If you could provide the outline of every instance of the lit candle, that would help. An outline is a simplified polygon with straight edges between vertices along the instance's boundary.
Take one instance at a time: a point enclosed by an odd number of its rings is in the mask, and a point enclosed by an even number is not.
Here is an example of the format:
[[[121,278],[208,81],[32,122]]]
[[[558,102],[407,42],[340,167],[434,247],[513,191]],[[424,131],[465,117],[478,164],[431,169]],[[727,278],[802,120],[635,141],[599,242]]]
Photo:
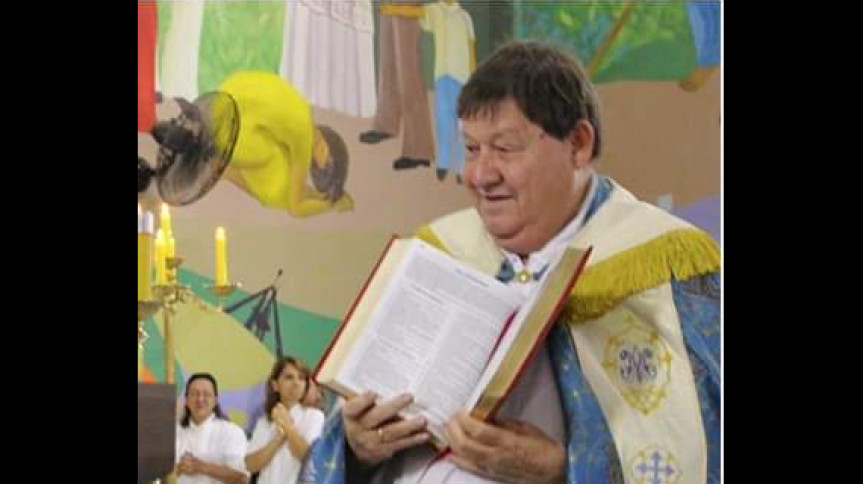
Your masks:
[[[144,230],[146,227],[145,218],[140,215],[140,204],[139,206],[138,256],[138,301],[148,301],[152,300],[151,285],[151,273],[153,256],[152,251],[152,232],[148,232]]]
[[[164,237],[164,233],[160,227],[155,240],[155,252],[156,274],[156,285],[163,285],[167,284],[166,263],[165,259],[167,250],[166,249],[166,245]]]
[[[223,227],[217,227],[215,235],[215,282],[216,286],[225,286],[228,284],[227,265],[226,240],[225,231]]]
[[[172,235],[167,237],[165,242],[166,258],[166,265],[168,273],[168,280],[176,280],[176,274],[177,270],[176,267],[170,268],[167,263],[167,259],[175,257],[175,239]]]
[[[166,203],[162,203],[161,208],[160,228],[161,228],[165,236],[166,240],[170,238],[173,234],[171,222],[171,217],[169,207]]]

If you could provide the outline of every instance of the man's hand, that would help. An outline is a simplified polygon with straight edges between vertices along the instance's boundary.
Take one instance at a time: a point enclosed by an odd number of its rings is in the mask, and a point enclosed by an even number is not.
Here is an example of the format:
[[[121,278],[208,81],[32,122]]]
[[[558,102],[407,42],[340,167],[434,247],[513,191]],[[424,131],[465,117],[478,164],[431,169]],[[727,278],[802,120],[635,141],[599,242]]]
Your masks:
[[[500,420],[494,425],[483,422],[460,411],[445,425],[445,432],[453,453],[448,457],[460,468],[484,477],[516,483],[551,483],[559,481],[565,475],[566,453],[563,445],[551,439],[535,426],[519,420]]]
[[[397,414],[412,403],[413,399],[408,393],[375,405],[375,394],[368,392],[356,396],[346,401],[342,413],[348,443],[359,461],[368,465],[374,465],[392,456],[395,452],[427,442],[430,436],[425,430],[426,422],[424,418],[420,417],[403,420],[396,420]]]

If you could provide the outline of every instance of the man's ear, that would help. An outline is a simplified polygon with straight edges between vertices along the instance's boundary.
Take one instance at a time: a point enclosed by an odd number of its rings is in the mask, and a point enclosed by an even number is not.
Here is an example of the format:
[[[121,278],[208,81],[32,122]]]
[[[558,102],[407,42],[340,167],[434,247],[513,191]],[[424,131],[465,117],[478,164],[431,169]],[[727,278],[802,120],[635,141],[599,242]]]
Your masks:
[[[595,139],[595,130],[587,120],[583,119],[578,121],[569,136],[572,152],[572,161],[576,169],[580,169],[588,166],[591,161]]]

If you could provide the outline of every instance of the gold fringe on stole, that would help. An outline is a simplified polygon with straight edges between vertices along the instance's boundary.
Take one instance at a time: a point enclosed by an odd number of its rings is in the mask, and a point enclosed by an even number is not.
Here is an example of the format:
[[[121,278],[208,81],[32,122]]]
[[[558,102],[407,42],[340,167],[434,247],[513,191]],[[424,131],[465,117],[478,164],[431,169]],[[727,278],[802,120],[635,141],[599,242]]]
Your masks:
[[[416,237],[424,241],[446,253],[450,255],[450,251],[445,247],[443,243],[427,224],[418,229],[416,233]]]
[[[566,309],[566,315],[570,324],[582,323],[599,317],[628,297],[644,290],[666,283],[672,279],[683,280],[718,270],[720,266],[720,256],[717,244],[707,233],[694,229],[679,229],[671,231],[644,243],[621,252],[601,262],[586,268],[585,272],[575,286]]]
[[[718,270],[720,266],[720,254],[717,244],[707,233],[696,229],[677,229],[619,253],[597,264],[588,266],[574,288],[564,312],[564,319],[571,324],[577,324],[598,318],[625,299],[637,293],[665,283],[672,279],[684,280]],[[416,232],[416,236],[446,253],[451,253],[429,226],[423,226]]]

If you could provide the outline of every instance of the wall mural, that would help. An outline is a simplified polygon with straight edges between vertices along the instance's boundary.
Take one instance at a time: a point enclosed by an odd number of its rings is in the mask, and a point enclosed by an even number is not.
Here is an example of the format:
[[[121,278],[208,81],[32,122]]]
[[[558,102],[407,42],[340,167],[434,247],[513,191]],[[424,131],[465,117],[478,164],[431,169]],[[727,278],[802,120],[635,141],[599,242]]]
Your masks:
[[[184,259],[176,277],[195,295],[176,306],[172,326],[178,394],[185,377],[196,371],[210,371],[219,379],[222,403],[233,420],[249,429],[260,411],[265,379],[275,356],[294,355],[314,366],[392,234],[409,235],[424,222],[471,204],[461,175],[465,153],[454,108],[458,94],[472,71],[496,46],[512,38],[539,38],[560,44],[581,58],[600,90],[607,149],[597,168],[622,182],[638,196],[671,211],[720,238],[720,4],[716,2],[505,2],[469,1],[395,2],[304,0],[270,1],[231,1],[187,0],[139,3],[139,156],[155,166],[158,148],[149,131],[155,121],[168,119],[204,93],[221,90],[234,96],[241,121],[232,159],[223,177],[206,196],[192,204],[171,209],[176,254]],[[139,365],[139,380],[163,382],[165,375],[163,314],[155,313],[143,326],[149,335]],[[214,275],[213,232],[217,226],[226,228],[231,279],[243,285],[221,302],[209,289]],[[144,208],[159,214],[159,196],[152,186],[139,199]],[[140,28],[142,10],[154,24],[150,30]]]

